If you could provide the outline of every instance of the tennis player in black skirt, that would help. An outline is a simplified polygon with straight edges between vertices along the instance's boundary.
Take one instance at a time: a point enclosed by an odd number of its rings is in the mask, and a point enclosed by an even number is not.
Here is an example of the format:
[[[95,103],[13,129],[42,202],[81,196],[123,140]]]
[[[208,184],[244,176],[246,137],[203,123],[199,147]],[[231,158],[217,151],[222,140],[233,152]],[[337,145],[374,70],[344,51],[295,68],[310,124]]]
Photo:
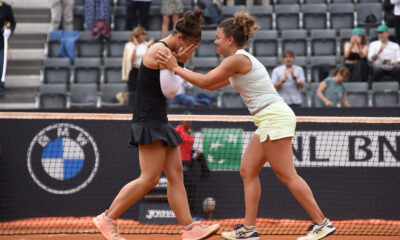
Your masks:
[[[174,53],[180,63],[184,63],[189,59],[201,40],[201,26],[204,22],[202,9],[185,12],[183,17],[178,21],[175,28],[170,35],[150,47],[143,58],[139,71],[137,86],[137,94],[135,99],[131,131],[131,144],[139,147],[139,161],[142,175],[125,185],[114,200],[108,210],[93,219],[95,225],[107,240],[124,240],[119,234],[116,219],[149,191],[158,184],[162,171],[164,171],[168,180],[167,189],[167,195],[170,206],[179,222],[183,226],[182,239],[187,240],[205,239],[219,230],[219,224],[208,226],[193,221],[191,216],[183,180],[183,170],[179,145],[182,140],[175,130],[168,122],[166,110],[167,106],[166,98],[172,99],[179,90],[178,80],[179,76],[170,71],[164,66],[157,63],[156,54],[160,49],[168,48]]]

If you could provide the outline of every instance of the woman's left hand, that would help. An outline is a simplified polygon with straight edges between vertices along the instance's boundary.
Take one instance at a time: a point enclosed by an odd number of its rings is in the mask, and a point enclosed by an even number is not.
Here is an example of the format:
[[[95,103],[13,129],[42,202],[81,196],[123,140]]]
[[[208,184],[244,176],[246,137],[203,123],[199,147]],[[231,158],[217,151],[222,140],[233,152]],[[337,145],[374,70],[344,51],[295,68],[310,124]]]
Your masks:
[[[169,48],[158,49],[156,56],[156,59],[158,63],[163,65],[169,69],[169,70],[173,71],[174,68],[179,66],[178,65],[177,60],[175,56],[174,56]]]

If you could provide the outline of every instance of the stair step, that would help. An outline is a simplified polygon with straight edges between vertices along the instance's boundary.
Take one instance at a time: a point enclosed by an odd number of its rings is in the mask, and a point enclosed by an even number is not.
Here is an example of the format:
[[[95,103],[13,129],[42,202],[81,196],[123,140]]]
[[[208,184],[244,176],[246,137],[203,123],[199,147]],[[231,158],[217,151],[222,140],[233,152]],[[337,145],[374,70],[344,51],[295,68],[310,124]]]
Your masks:
[[[11,49],[11,55],[13,60],[20,60],[18,59],[25,60],[29,59],[36,60],[42,60],[44,57],[44,49]]]
[[[7,75],[39,75],[42,63],[42,60],[33,59],[29,60],[22,60],[12,59],[8,61],[7,70]]]
[[[18,23],[18,28],[17,26],[14,33],[17,34],[32,34],[30,33],[37,34],[47,34],[49,29],[49,23]]]
[[[26,87],[32,88],[36,88],[40,86],[40,75],[8,75],[6,76],[5,87],[8,88],[28,88]]]
[[[47,35],[42,33],[40,34],[24,34],[18,33],[20,34],[13,34],[10,40],[9,39],[9,43],[12,49],[29,49],[44,48],[44,45],[47,38]]]
[[[49,1],[43,0],[7,0],[7,3],[12,6],[13,9],[24,8],[28,8],[32,9],[39,8],[50,8]]]
[[[34,106],[35,102],[35,98],[37,94],[38,89],[36,87],[34,88],[6,88],[5,92],[3,92],[1,97],[0,98],[0,106],[1,106],[5,107],[6,105],[19,103],[17,104],[22,104],[30,106]]]
[[[14,10],[14,14],[15,18],[18,23],[25,23],[23,22],[30,23],[46,23],[50,22],[50,18],[51,18],[50,14],[50,10],[45,8],[38,8],[34,9],[28,8],[18,8]]]

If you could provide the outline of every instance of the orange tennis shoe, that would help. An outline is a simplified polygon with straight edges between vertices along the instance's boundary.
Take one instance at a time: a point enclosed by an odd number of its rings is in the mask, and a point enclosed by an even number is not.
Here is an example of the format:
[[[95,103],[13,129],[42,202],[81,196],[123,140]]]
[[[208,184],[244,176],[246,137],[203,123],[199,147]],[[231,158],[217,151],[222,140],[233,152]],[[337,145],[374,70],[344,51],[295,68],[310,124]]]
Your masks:
[[[184,228],[182,235],[182,240],[198,240],[205,239],[217,232],[220,227],[220,225],[219,224],[215,224],[210,226],[201,224],[198,222],[194,222],[192,227],[190,229],[186,230]]]
[[[97,228],[107,240],[126,240],[119,235],[118,227],[116,221],[117,220],[110,221],[106,220],[105,217],[106,212],[105,212],[92,219],[95,225]]]

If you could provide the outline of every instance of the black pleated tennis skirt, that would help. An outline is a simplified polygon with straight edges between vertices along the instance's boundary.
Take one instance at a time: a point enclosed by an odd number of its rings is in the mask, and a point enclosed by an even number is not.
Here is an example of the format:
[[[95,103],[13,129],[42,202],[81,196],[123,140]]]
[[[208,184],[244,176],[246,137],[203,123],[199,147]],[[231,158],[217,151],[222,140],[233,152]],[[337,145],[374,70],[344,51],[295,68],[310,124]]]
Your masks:
[[[163,141],[164,146],[168,146],[175,147],[179,145],[182,141],[181,137],[179,135],[175,130],[168,122],[156,121],[157,122],[151,121],[153,122],[133,122],[131,125],[130,140],[130,144],[138,147],[138,144],[145,145],[150,145],[159,140]]]

